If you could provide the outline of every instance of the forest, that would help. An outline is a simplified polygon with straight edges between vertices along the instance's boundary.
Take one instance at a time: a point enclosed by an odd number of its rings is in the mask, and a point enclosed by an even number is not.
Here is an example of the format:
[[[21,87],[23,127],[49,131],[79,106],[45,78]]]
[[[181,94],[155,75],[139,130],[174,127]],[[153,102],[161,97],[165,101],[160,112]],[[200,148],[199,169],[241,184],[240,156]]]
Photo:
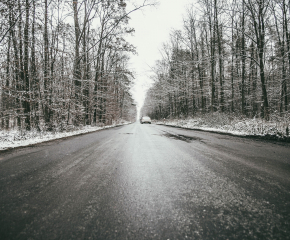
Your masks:
[[[153,77],[154,83],[148,92],[142,112],[154,119],[184,119],[192,117],[216,113],[229,117],[238,116],[250,119],[257,118],[266,121],[283,121],[289,123],[290,117],[289,113],[290,53],[290,1],[282,0],[199,0],[198,3],[187,7],[187,13],[184,17],[182,29],[173,29],[168,40],[161,49],[162,57],[155,63]]]
[[[0,129],[14,129],[35,130],[39,131],[66,130],[73,126],[100,125],[109,125],[121,119],[129,121],[136,118],[136,107],[131,95],[130,90],[134,76],[128,67],[129,56],[136,52],[135,47],[126,41],[126,36],[131,34],[135,31],[129,25],[130,14],[146,6],[146,0],[140,5],[135,5],[133,9],[127,10],[125,0],[74,0],[70,1],[56,0],[1,0],[0,5],[0,113]]]

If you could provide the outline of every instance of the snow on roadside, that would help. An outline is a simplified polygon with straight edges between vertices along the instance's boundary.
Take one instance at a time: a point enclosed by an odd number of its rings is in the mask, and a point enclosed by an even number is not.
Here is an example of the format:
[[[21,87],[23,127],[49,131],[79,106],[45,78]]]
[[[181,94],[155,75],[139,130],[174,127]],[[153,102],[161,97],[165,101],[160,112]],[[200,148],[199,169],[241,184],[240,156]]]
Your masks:
[[[221,115],[217,115],[209,117],[209,116],[184,119],[180,119],[157,121],[154,123],[158,124],[162,124],[171,126],[175,126],[184,128],[209,131],[223,133],[225,133],[242,136],[271,136],[277,138],[275,139],[289,138],[289,123],[286,121],[278,122],[280,121],[266,121],[262,119],[251,119],[231,118]]]
[[[115,124],[107,126],[99,127],[101,126],[86,126],[82,127],[79,129],[67,132],[48,132],[28,131],[24,131],[14,130],[8,131],[4,130],[0,131],[0,151],[5,150],[10,148],[21,147],[35,144],[48,141],[62,138],[77,135],[96,131],[108,128],[110,128],[122,125],[130,124],[130,122],[124,122],[124,121],[120,124]]]

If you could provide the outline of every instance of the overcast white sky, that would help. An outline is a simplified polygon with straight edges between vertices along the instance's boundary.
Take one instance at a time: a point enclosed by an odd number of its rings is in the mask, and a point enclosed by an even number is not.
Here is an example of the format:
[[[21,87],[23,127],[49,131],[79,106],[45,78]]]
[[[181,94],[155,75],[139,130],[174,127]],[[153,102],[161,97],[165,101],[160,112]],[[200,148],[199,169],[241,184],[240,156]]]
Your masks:
[[[135,33],[133,37],[128,37],[127,40],[131,43],[136,46],[138,55],[132,57],[130,67],[133,72],[135,72],[135,85],[132,90],[133,96],[137,102],[137,106],[140,108],[144,100],[146,91],[149,87],[152,81],[149,76],[153,73],[149,70],[153,67],[156,60],[161,59],[160,51],[162,47],[162,44],[168,41],[170,32],[173,29],[181,29],[183,24],[183,17],[186,13],[186,6],[187,6],[197,1],[194,0],[158,0],[159,4],[155,7],[148,7],[142,11],[135,12],[130,15],[131,19],[129,25],[135,29]],[[130,0],[136,2],[139,0]]]

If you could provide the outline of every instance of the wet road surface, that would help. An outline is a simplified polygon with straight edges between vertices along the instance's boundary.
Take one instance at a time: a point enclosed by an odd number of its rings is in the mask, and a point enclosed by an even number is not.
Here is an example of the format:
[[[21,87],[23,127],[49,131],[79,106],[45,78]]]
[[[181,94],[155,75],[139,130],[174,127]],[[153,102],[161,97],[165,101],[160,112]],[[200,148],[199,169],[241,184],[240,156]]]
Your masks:
[[[0,153],[0,239],[173,239],[290,239],[290,144],[270,142],[163,126],[134,124],[41,144],[31,147]]]

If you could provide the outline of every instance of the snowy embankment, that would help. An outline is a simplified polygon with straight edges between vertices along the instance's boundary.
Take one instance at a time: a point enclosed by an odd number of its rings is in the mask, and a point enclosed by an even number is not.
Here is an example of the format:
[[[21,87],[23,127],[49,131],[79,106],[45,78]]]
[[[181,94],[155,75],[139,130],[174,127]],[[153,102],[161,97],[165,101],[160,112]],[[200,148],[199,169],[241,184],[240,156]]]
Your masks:
[[[35,131],[29,131],[9,130],[11,131],[4,130],[0,131],[0,150],[6,150],[11,148],[27,146],[39,143],[53,140],[82,134],[96,131],[108,128],[116,127],[121,125],[130,124],[130,122],[122,121],[121,123],[105,126],[85,126],[73,129],[69,131],[58,132],[56,131],[52,132],[48,131],[41,131],[43,132]]]
[[[290,127],[289,123],[290,123],[289,117],[277,118],[272,117],[268,122],[263,119],[252,118],[254,119],[235,117],[231,117],[224,114],[215,113],[213,114],[209,114],[201,115],[197,117],[193,118],[168,120],[166,118],[162,121],[155,121],[156,124],[164,124],[164,125],[180,127],[190,129],[209,131],[221,133],[225,133],[234,135],[245,136],[253,136],[268,139],[272,139],[285,141],[290,142],[290,138],[289,133]]]

